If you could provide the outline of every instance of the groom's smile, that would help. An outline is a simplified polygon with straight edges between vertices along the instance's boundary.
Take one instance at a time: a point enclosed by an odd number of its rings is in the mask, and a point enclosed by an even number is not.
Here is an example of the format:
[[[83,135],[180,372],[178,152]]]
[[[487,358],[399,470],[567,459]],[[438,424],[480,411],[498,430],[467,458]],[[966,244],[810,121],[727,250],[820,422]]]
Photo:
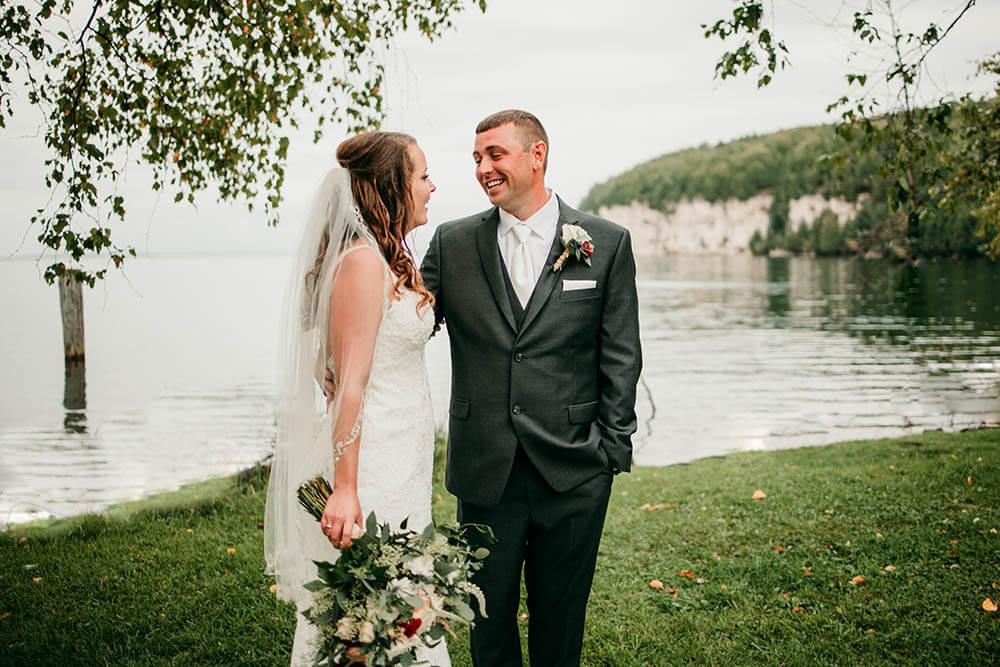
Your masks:
[[[476,178],[492,204],[523,220],[531,216],[549,198],[544,186],[544,165],[547,148],[543,141],[532,143],[522,130],[510,122],[476,134],[473,156],[476,166]]]

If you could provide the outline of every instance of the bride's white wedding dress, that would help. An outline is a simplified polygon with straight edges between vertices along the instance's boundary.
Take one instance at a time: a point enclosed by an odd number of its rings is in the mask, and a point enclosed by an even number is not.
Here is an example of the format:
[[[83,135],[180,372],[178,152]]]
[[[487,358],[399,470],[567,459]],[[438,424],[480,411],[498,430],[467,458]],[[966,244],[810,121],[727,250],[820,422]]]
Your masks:
[[[430,306],[417,310],[419,294],[405,289],[399,298],[389,303],[380,325],[362,414],[358,472],[359,498],[363,515],[374,511],[379,522],[397,527],[403,519],[409,518],[408,527],[418,531],[431,522],[432,477],[435,428],[424,356],[424,347],[432,332],[434,316]],[[339,556],[314,520],[300,523],[301,546],[310,560],[333,561]],[[316,628],[298,614],[291,665],[312,665],[315,655]],[[332,480],[332,446],[329,420],[325,420],[311,444],[310,459],[327,463],[321,473]],[[419,652],[418,659],[436,667],[451,667],[444,640],[432,649]],[[394,281],[387,275],[389,286]]]

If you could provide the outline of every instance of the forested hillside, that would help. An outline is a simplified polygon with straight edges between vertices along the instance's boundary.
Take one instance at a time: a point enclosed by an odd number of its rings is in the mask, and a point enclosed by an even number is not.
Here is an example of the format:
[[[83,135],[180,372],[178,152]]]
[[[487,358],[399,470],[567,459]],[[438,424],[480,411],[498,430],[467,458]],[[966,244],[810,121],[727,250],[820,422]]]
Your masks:
[[[761,193],[773,193],[768,235],[752,242],[752,251],[760,253],[775,249],[824,254],[845,254],[868,251],[892,252],[879,228],[888,214],[885,195],[886,184],[879,181],[876,157],[871,153],[839,166],[830,157],[846,146],[830,125],[790,129],[767,135],[748,137],[712,146],[702,146],[667,154],[645,163],[594,187],[580,204],[583,209],[596,212],[603,206],[639,202],[668,213],[676,202],[701,196],[709,201],[744,200]],[[920,222],[920,243],[915,254],[927,256],[976,255],[982,242],[975,234],[977,223],[968,212],[970,207],[962,208],[929,216]],[[866,198],[856,217],[841,226],[829,215],[792,229],[788,222],[788,200],[815,193],[855,201],[861,196]]]

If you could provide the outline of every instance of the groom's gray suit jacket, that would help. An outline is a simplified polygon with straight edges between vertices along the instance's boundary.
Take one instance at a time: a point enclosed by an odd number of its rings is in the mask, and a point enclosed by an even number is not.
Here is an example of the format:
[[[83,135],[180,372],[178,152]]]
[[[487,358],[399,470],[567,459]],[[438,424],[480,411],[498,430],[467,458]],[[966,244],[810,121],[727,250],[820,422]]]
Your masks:
[[[451,345],[452,373],[446,487],[463,501],[490,507],[500,501],[519,443],[537,470],[556,491],[565,491],[605,470],[629,471],[632,453],[631,436],[636,431],[635,400],[641,360],[634,256],[628,231],[612,222],[575,210],[559,200],[559,227],[546,265],[526,307],[522,309],[513,294],[497,243],[498,212],[497,208],[441,225],[434,234],[421,268],[426,287],[436,295],[436,318],[445,320]],[[590,267],[571,256],[557,274],[550,267],[562,251],[562,225],[577,224],[591,235],[595,249]],[[564,281],[595,281],[595,287],[566,291]]]

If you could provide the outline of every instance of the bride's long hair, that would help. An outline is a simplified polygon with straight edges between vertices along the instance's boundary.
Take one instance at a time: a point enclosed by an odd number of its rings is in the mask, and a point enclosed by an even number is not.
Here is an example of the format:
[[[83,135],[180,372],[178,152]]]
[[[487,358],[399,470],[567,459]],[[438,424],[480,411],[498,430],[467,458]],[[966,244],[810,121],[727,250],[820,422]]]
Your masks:
[[[375,239],[396,280],[394,287],[394,295],[404,288],[417,292],[420,296],[418,307],[433,305],[434,297],[425,287],[405,238],[412,229],[414,208],[410,187],[414,169],[408,150],[417,143],[412,136],[397,132],[372,131],[359,134],[342,142],[337,149],[337,161],[351,174],[351,188],[363,220]]]

